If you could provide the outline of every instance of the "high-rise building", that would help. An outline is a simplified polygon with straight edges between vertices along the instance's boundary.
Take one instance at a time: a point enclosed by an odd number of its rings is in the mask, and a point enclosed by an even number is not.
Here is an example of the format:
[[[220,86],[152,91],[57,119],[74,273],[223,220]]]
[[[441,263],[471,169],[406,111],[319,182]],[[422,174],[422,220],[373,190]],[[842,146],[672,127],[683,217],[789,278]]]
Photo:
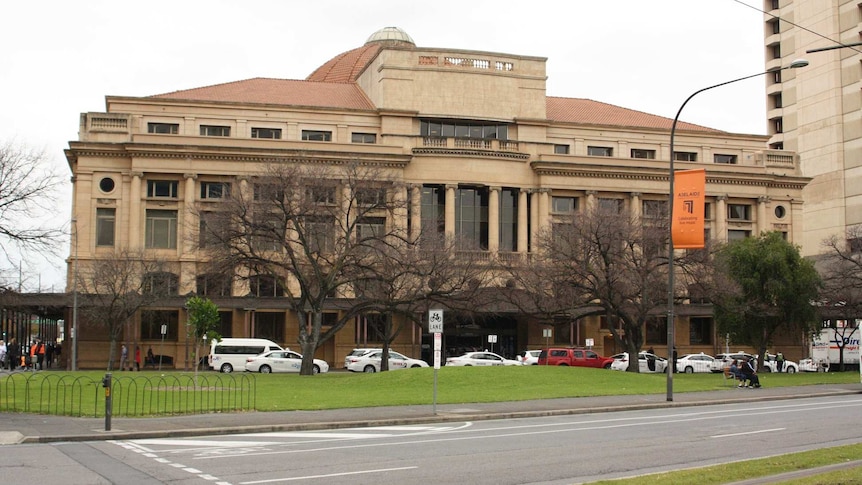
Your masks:
[[[149,278],[173,296],[132,316],[119,339],[154,348],[177,363],[189,361],[182,302],[189,293],[213,297],[222,313],[222,336],[265,337],[286,345],[296,341],[298,324],[273,285],[256,284],[249,277],[214,285],[193,242],[194,231],[203,224],[194,208],[215,208],[228,193],[251,193],[250,180],[266,162],[340,164],[356,161],[386,167],[401,183],[403,193],[391,195],[409,203],[404,212],[391,215],[408,221],[375,221],[415,228],[430,217],[446,235],[472,238],[488,261],[525,260],[536,253],[536,235],[557,219],[599,204],[638,214],[652,213],[668,200],[670,159],[677,170],[704,168],[707,174],[705,225],[708,238],[724,241],[774,229],[793,242],[802,241],[802,190],[806,183],[793,150],[767,149],[767,136],[729,133],[684,122],[678,124],[673,154],[669,143],[671,119],[587,99],[547,96],[546,58],[463,49],[419,47],[403,30],[388,27],[371,35],[364,44],[325,61],[304,80],[255,78],[143,97],[107,96],[105,112],[82,113],[78,140],[70,142],[66,155],[75,181],[72,214],[77,226],[69,266],[71,290],[74,263],[82,269],[119,249],[143,250],[165,262],[168,269]],[[487,347],[491,335],[495,349],[508,356],[546,342],[541,326],[524,314],[488,312],[487,318],[462,322],[448,318],[444,334],[447,351]],[[709,306],[693,305],[679,311],[675,344],[680,352],[723,352],[726,342],[715,330]],[[605,320],[597,316],[558,324],[551,343],[582,346],[590,338],[599,354],[618,352]],[[353,347],[377,346],[373,319],[359,318],[320,348],[317,356],[337,365]],[[108,340],[96,322],[80,322],[80,367],[103,366]],[[416,324],[400,334],[393,348],[415,357],[431,343],[427,330]],[[666,323],[660,314],[645,332],[647,345],[667,349]]]
[[[777,72],[767,77],[766,87],[769,148],[794,151],[800,155],[802,174],[813,179],[803,191],[804,207],[802,248],[805,255],[812,256],[822,252],[822,240],[834,235],[843,237],[846,228],[862,224],[862,96],[862,47],[851,45],[859,43],[862,30],[862,5],[858,1],[842,0],[764,0],[764,29],[766,70],[772,70],[785,66],[799,58],[808,59],[807,68]],[[822,48],[838,47],[839,43],[851,46],[828,50]]]

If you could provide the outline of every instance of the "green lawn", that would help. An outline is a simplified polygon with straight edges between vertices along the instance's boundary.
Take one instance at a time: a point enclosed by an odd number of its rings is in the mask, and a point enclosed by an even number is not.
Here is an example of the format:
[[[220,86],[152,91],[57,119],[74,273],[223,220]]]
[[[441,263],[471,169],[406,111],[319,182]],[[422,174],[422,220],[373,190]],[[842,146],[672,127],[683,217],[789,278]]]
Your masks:
[[[354,407],[428,404],[432,402],[434,368],[420,368],[372,374],[337,372],[308,376],[292,374],[220,374],[210,371],[200,373],[197,386],[192,382],[192,373],[174,372],[115,372],[114,415],[176,414],[206,411],[207,405],[216,402],[219,406],[213,410],[251,409],[259,411],[309,410]],[[530,366],[507,367],[443,367],[438,371],[437,404],[508,401],[605,395],[666,394],[666,376],[662,374],[639,374],[585,368]],[[65,408],[84,409],[83,415],[102,415],[105,391],[101,387],[102,371],[61,372],[45,371],[31,374],[4,375],[0,380],[0,411],[32,411],[53,414],[81,415]],[[859,382],[859,374],[854,372],[837,373],[764,374],[761,379],[765,387],[821,384],[839,384]],[[720,374],[674,374],[674,393],[725,389],[733,385]],[[71,404],[55,411],[49,406],[60,398],[73,400]],[[232,401],[250,393],[250,401],[243,400],[238,407],[224,399]],[[135,402],[123,402],[124,395]],[[159,397],[150,396],[157,391]]]

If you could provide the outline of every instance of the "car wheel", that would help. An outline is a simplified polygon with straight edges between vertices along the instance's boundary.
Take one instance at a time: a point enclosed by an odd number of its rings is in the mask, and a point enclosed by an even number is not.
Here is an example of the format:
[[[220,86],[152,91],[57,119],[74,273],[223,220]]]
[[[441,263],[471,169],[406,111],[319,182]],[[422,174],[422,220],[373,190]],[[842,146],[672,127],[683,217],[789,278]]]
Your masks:
[[[224,363],[220,368],[220,372],[225,373],[229,373],[233,372],[233,368],[231,364],[227,363]]]
[[[412,368],[417,368],[421,367],[420,365],[416,364],[415,364],[410,367]]]
[[[689,366],[686,366],[688,367],[685,367],[684,371],[686,374],[690,374],[694,373],[694,371],[693,367]]]
[[[786,370],[787,373],[793,374],[797,372],[797,369],[794,367],[787,367]]]
[[[568,364],[564,363],[562,363],[558,365],[562,366],[568,366]]]
[[[363,372],[368,373],[375,373],[376,371],[375,367],[372,365],[367,365],[363,370]]]
[[[259,372],[267,374],[272,372],[272,370],[270,366],[268,365],[263,365],[259,368]]]
[[[608,370],[612,369],[612,365],[609,363],[604,366],[604,369]]]
[[[319,374],[320,372],[320,367],[317,365],[313,365],[313,374]]]

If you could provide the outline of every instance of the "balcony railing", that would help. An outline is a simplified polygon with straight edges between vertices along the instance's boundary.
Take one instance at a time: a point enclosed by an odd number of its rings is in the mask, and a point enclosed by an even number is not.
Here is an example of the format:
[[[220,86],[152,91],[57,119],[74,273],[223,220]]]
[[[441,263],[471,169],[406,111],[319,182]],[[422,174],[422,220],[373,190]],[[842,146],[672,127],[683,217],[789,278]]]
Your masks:
[[[517,152],[520,144],[516,141],[492,139],[453,137],[446,137],[424,136],[422,139],[422,147],[449,148],[483,150]]]

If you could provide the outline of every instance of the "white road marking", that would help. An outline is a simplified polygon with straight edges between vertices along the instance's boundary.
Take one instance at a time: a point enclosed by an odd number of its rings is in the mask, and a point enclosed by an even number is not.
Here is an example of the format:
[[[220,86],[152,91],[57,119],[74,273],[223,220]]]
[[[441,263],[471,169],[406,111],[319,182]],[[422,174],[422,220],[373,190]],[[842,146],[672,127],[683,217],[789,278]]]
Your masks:
[[[362,433],[342,433],[334,432],[330,433],[324,432],[304,432],[270,432],[258,434],[249,434],[235,435],[238,436],[255,436],[278,437],[303,438],[326,438],[349,439],[380,438],[385,438],[394,436],[390,433],[384,434]]]
[[[710,436],[710,438],[718,438],[735,437],[740,436],[757,434],[766,433],[777,431],[782,431],[787,428],[776,428],[774,429],[760,430],[744,432],[728,434]]]
[[[350,472],[317,475],[272,479],[254,481],[240,482],[241,485],[252,485],[256,484],[304,480],[313,479],[334,477],[356,475],[362,474],[377,473],[415,469],[419,467],[415,466],[411,466],[409,467],[404,467],[383,469],[365,470]]]

